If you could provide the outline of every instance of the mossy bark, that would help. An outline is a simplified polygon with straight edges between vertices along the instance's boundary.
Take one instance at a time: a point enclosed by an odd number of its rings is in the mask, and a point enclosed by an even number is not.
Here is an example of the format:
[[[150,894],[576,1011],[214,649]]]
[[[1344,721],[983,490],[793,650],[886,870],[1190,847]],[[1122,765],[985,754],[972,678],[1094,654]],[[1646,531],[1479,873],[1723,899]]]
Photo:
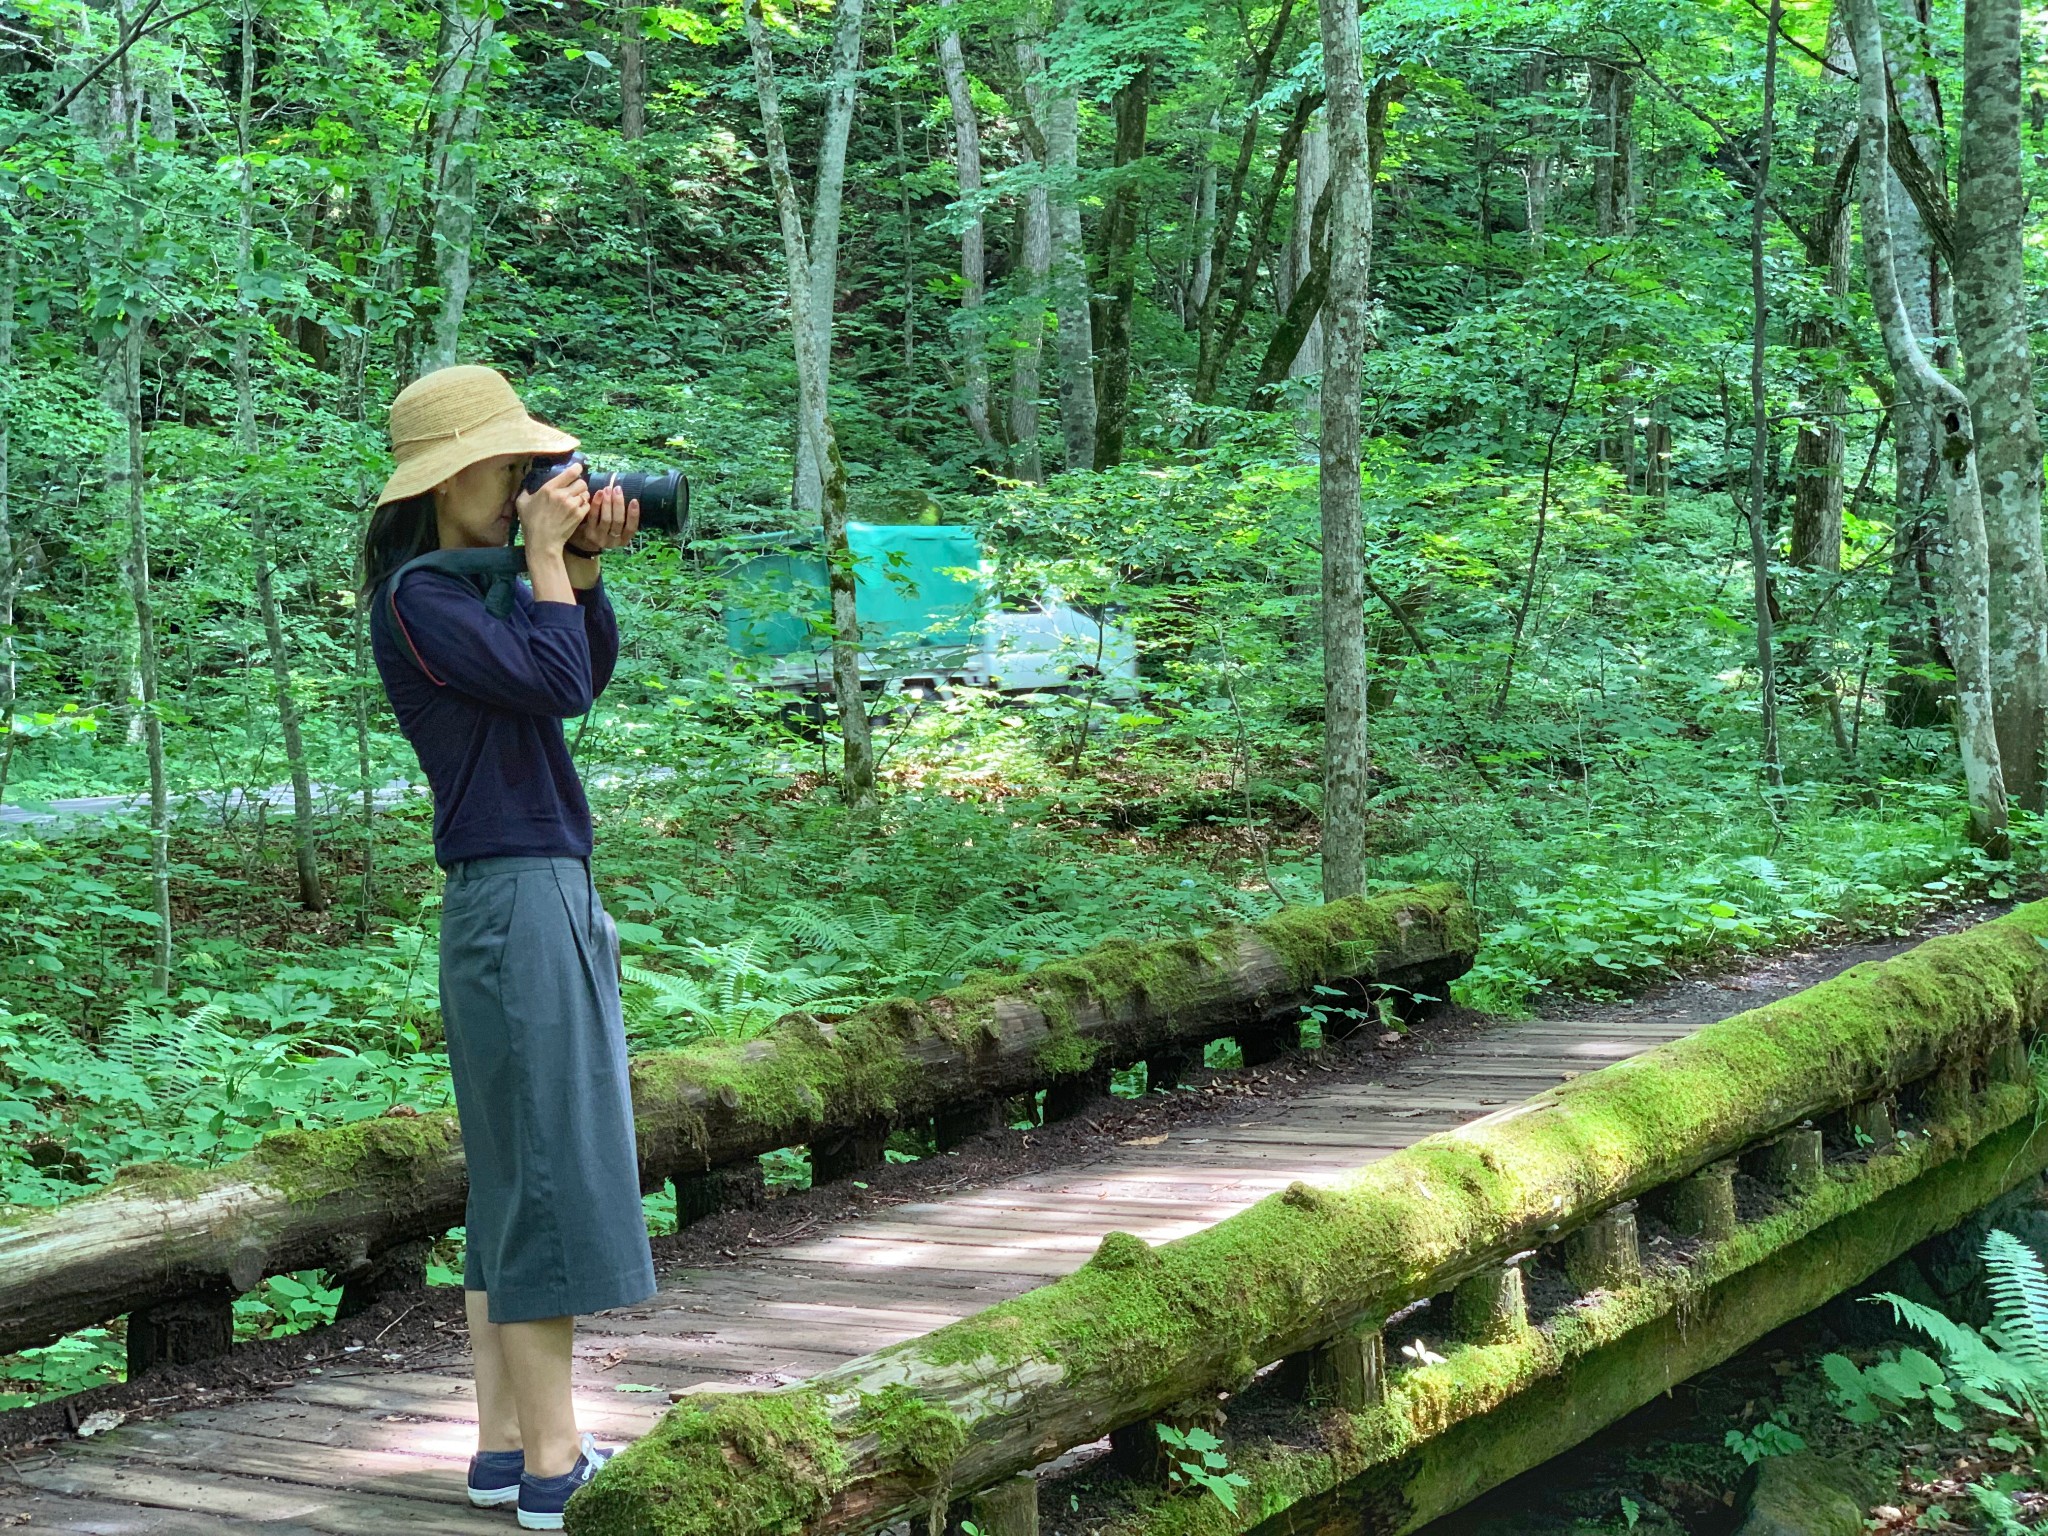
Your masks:
[[[1295,1012],[1320,986],[1435,985],[1468,969],[1478,938],[1472,911],[1454,887],[1441,886],[1283,912],[1258,924],[1221,929],[1201,939],[1148,944],[1120,941],[1017,977],[983,977],[924,1001],[892,999],[831,1022],[798,1013],[751,1041],[694,1052],[640,1056],[632,1065],[643,1185],[651,1189],[796,1143],[826,1143],[1131,1062],[1170,1048],[1198,1050],[1203,1042]],[[0,1211],[0,1353],[11,1352],[165,1299],[256,1285],[267,1274],[317,1267],[354,1271],[400,1243],[438,1235],[462,1220],[467,1174],[453,1114],[389,1116],[335,1129],[270,1136],[251,1155],[213,1170],[137,1168],[104,1191],[47,1212]]]
[[[685,1404],[606,1468],[571,1508],[570,1530],[580,1535],[737,1536],[861,1530],[923,1510],[940,1492],[985,1486],[1202,1392],[1239,1388],[1258,1368],[1450,1287],[1615,1205],[1685,1177],[1785,1128],[1903,1086],[1956,1059],[1980,1059],[1998,1040],[2036,1031],[2048,1013],[2048,904],[2035,904],[1959,935],[1946,936],[1577,1080],[1319,1186],[1297,1184],[1232,1219],[1157,1249],[1118,1233],[1077,1274],[928,1335],[839,1367],[796,1390],[824,1417],[794,1479],[778,1464],[756,1464],[743,1482],[746,1501],[774,1503],[782,1524],[752,1523],[735,1497],[724,1417],[788,1404],[789,1393],[735,1394],[708,1408]],[[962,1453],[941,1471],[895,1458],[859,1425],[858,1404],[883,1385],[900,1386],[961,1425]],[[1854,1180],[1896,1180],[1968,1143],[1958,1130],[1862,1166]],[[2031,1088],[1993,1085],[1981,1101],[2011,1120],[2031,1109]],[[1819,1210],[1844,1186],[1828,1181],[1800,1209]],[[1746,1228],[1719,1249],[1738,1250],[1765,1228]],[[1524,1372],[1527,1343],[1500,1345]],[[1435,1423],[1458,1417],[1440,1402]]]
[[[2048,1137],[2021,1096],[2007,1089],[1976,1118],[1950,1125],[1947,1138],[1839,1175],[1794,1208],[1748,1229],[1688,1269],[1667,1270],[1636,1287],[1567,1311],[1512,1346],[1454,1349],[1442,1365],[1395,1372],[1383,1406],[1363,1413],[1325,1416],[1316,1435],[1293,1434],[1283,1425],[1269,1437],[1228,1447],[1232,1468],[1251,1479],[1234,1518],[1214,1502],[1136,1492],[1138,1508],[1099,1527],[1104,1536],[1405,1536],[1572,1446],[1683,1380],[1722,1362],[1761,1336],[1866,1280],[1894,1258],[2048,1167]],[[1963,1151],[1956,1144],[2008,1115],[2011,1122]]]

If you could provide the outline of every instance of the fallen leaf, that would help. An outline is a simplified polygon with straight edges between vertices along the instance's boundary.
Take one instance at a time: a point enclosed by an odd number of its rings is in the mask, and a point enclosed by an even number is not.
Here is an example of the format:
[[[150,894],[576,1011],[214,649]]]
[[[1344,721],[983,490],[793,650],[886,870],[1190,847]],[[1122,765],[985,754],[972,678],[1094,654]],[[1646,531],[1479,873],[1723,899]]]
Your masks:
[[[1128,1146],[1156,1146],[1164,1143],[1170,1138],[1166,1132],[1155,1136],[1143,1137],[1124,1140],[1120,1144]]]
[[[88,1415],[78,1424],[77,1433],[80,1438],[87,1438],[116,1428],[126,1421],[127,1413],[118,1410],[102,1409]]]

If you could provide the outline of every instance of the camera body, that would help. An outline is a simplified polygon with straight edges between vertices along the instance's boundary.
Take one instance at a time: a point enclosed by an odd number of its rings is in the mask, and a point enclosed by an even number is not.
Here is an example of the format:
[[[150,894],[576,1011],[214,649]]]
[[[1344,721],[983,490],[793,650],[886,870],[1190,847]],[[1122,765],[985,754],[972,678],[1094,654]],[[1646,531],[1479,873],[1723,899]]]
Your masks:
[[[586,484],[594,491],[616,485],[622,490],[628,503],[638,499],[641,509],[639,526],[642,530],[668,532],[680,538],[687,535],[689,524],[689,483],[681,470],[673,469],[658,471],[615,471],[593,467],[580,451],[550,458],[535,458],[522,485],[522,492],[533,493],[571,464],[583,464]]]

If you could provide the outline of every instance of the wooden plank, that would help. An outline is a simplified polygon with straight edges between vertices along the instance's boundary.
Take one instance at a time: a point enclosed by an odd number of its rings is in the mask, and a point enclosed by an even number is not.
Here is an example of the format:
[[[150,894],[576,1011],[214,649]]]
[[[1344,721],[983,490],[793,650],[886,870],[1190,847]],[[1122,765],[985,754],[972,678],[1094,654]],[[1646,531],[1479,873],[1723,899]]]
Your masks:
[[[217,1536],[242,1527],[242,1522],[225,1520],[219,1516],[72,1496],[0,1482],[0,1529],[16,1517],[25,1517],[24,1536],[40,1532],[60,1532],[72,1536]],[[262,1536],[316,1536],[316,1528],[296,1522],[268,1522],[261,1526]]]
[[[18,1480],[33,1487],[115,1501],[126,1501],[253,1522],[289,1521],[335,1536],[499,1536],[503,1529],[502,1511],[493,1513],[417,1500],[274,1484],[216,1471],[123,1466],[87,1457],[68,1456],[47,1467],[21,1469]]]

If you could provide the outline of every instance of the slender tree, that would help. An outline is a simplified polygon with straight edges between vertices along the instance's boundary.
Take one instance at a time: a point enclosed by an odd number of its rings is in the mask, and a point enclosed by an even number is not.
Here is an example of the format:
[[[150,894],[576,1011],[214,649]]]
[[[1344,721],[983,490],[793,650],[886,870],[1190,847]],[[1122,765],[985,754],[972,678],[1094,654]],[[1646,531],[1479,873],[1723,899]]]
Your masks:
[[[2006,797],[1996,731],[1989,667],[1990,639],[1989,578],[1984,512],[1977,471],[1975,433],[1967,398],[1931,363],[1915,334],[1897,276],[1890,203],[1889,145],[1890,117],[1884,43],[1875,0],[1846,0],[1848,33],[1857,67],[1863,240],[1873,306],[1901,399],[1927,412],[1942,430],[1939,479],[1947,501],[1950,545],[1947,572],[1953,607],[1951,631],[1957,681],[1959,740],[1975,837],[1985,848],[2002,855],[2008,843]]]
[[[319,871],[316,810],[306,749],[292,686],[291,654],[276,596],[268,508],[260,488],[249,496],[248,522],[254,585],[272,675],[275,703],[293,797],[295,859],[302,906],[311,911],[323,911],[328,906]],[[252,297],[255,286],[252,207],[255,196],[250,140],[251,112],[256,59],[255,8],[248,5],[241,16],[240,84],[236,124],[238,166],[236,324],[231,359],[237,402],[237,447],[249,459],[259,447],[251,357],[252,340],[261,322]]]
[[[1369,264],[1373,225],[1365,92],[1356,0],[1322,0],[1320,14],[1326,84],[1329,150],[1329,246],[1320,455],[1321,594],[1325,699],[1324,781],[1321,817],[1322,887],[1326,901],[1359,894],[1364,890],[1366,809],[1369,791],[1367,688],[1360,446],[1360,384],[1368,321]]]
[[[1131,322],[1136,289],[1136,257],[1141,187],[1134,167],[1145,157],[1153,78],[1151,64],[1144,63],[1118,88],[1113,99],[1113,179],[1101,221],[1097,288],[1102,296],[1095,301],[1093,330],[1098,353],[1096,364],[1097,411],[1094,468],[1103,470],[1122,462],[1128,421],[1131,362]]]
[[[491,74],[490,55],[498,11],[492,0],[445,0],[437,56],[437,85],[429,161],[433,281],[440,294],[430,338],[420,354],[418,372],[430,372],[457,362],[461,329],[470,289],[477,189],[477,153],[483,102]]]
[[[832,674],[842,738],[842,793],[849,806],[865,812],[876,801],[876,762],[861,686],[859,625],[856,610],[854,565],[846,530],[846,479],[822,389],[799,399],[804,423],[797,434],[800,447],[808,441],[821,491],[821,517],[832,625]],[[820,339],[805,315],[805,296],[813,291],[810,254],[799,201],[788,158],[771,47],[761,15],[760,0],[745,0],[743,15],[753,63],[767,159],[783,238],[793,340],[799,376],[822,376],[822,361],[816,354]]]
[[[102,400],[123,431],[109,455],[107,481],[113,499],[121,508],[128,536],[124,565],[135,628],[134,693],[149,774],[149,838],[152,888],[159,931],[151,981],[159,992],[169,992],[173,937],[168,848],[168,777],[162,721],[158,705],[159,668],[145,504],[146,467],[142,388],[144,355],[151,318],[147,290],[128,273],[128,265],[141,260],[146,236],[143,199],[125,197],[112,234],[120,249],[122,291],[117,324],[103,348]],[[141,177],[140,110],[131,50],[133,34],[125,0],[116,0],[116,20],[123,46],[104,124],[111,166],[124,185],[137,186]]]
[[[1035,41],[1020,43],[1020,67],[1028,90],[1042,92],[1047,158],[1051,290],[1056,321],[1055,344],[1059,375],[1060,412],[1065,466],[1069,471],[1093,467],[1098,417],[1094,380],[1092,312],[1078,191],[1078,102],[1070,91],[1041,85],[1044,70]]]
[[[1765,238],[1775,114],[1778,46],[1783,0],[1770,0],[1766,29],[1762,117],[1758,131],[1750,231],[1751,304],[1751,451],[1747,511],[1760,690],[1763,766],[1772,790],[1784,788],[1779,740],[1769,541],[1766,535],[1763,505],[1769,482],[1770,428],[1765,372],[1768,319]]]
[[[954,128],[959,196],[971,211],[962,226],[960,268],[962,286],[958,326],[962,373],[962,401],[968,423],[985,454],[997,450],[990,413],[986,321],[983,315],[986,299],[985,219],[979,207],[983,178],[979,122],[958,32],[948,29],[939,34],[937,48]]]
[[[822,516],[826,507],[822,467],[829,457],[826,444],[809,436],[828,415],[834,317],[837,303],[839,235],[844,195],[846,156],[859,82],[865,0],[841,0],[835,12],[825,115],[821,134],[808,246],[810,271],[799,313],[812,334],[808,353],[799,355],[795,502],[800,509]]]
[[[2025,190],[2021,148],[2022,18],[2021,0],[1967,0],[1964,10],[1964,85],[1956,209],[1955,315],[1982,483],[1989,569],[1990,676],[2000,758],[2008,791],[2020,806],[2037,812],[2043,808],[2044,732],[2048,732],[2048,573],[2042,551],[2043,442],[2034,400],[2024,253]]]

